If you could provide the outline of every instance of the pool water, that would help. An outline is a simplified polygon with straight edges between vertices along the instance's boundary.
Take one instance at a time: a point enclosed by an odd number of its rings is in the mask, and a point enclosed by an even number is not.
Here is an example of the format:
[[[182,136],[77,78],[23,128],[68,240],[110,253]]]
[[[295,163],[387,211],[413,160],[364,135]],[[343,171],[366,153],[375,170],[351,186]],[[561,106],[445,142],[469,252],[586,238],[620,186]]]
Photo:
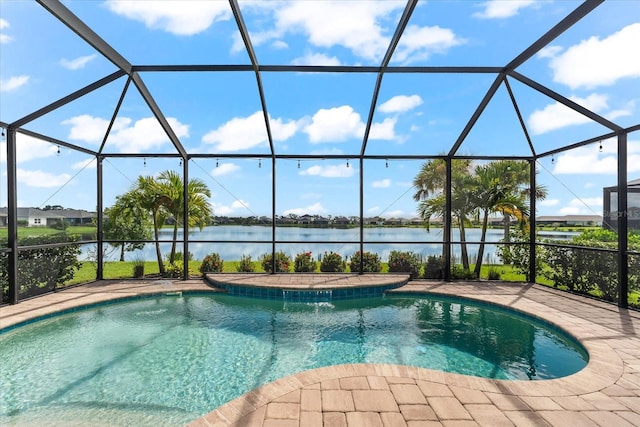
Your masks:
[[[399,296],[319,303],[297,303],[241,298],[222,295],[186,294],[182,297],[156,297],[100,306],[62,315],[14,329],[0,335],[0,425],[80,425],[90,420],[92,425],[131,425],[176,426],[183,425],[250,390],[273,380],[308,369],[344,363],[388,363],[409,365],[489,378],[535,380],[561,377],[577,372],[587,364],[588,356],[582,347],[558,331],[516,313],[482,306],[460,299],[445,299],[422,296]]]

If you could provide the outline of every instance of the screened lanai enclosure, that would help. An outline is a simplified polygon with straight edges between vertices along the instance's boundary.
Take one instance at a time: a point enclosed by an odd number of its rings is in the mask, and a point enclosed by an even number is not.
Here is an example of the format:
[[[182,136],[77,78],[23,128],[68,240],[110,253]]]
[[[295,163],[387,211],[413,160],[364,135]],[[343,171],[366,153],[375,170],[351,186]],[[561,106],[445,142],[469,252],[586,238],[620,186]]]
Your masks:
[[[417,280],[501,279],[533,282],[627,306],[640,307],[640,239],[635,228],[640,207],[636,189],[640,171],[640,2],[634,1],[315,1],[39,1],[0,3],[1,142],[0,213],[2,304],[10,304],[64,287],[106,279],[132,278],[135,264],[145,267],[147,276],[181,278],[200,275],[197,265],[207,258],[210,265],[256,266],[256,272],[294,272],[293,260],[316,262],[338,257],[343,270],[356,274],[379,262],[383,271],[407,271]]]

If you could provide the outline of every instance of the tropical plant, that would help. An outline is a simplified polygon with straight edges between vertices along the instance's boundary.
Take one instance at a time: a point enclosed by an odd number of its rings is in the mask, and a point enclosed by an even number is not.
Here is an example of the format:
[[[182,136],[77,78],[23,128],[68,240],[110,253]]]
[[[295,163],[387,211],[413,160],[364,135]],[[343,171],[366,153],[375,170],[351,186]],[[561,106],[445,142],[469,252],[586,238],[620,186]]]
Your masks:
[[[420,275],[420,258],[413,251],[391,251],[389,254],[389,273],[409,273],[412,279],[417,279]]]
[[[325,251],[322,257],[320,267],[320,272],[344,272],[346,268],[345,262],[339,254],[332,251],[328,252]]]
[[[172,170],[167,170],[160,173],[156,180],[160,187],[160,191],[166,196],[164,203],[164,207],[173,221],[173,234],[171,252],[169,258],[170,263],[174,262],[176,250],[178,226],[183,225],[185,221],[184,208],[184,183],[181,175]],[[209,224],[212,214],[211,206],[206,198],[211,197],[211,193],[206,183],[199,179],[190,179],[187,184],[188,206],[188,213],[186,217],[188,227],[199,227],[200,230]]]
[[[311,252],[304,252],[297,254],[294,260],[294,272],[314,272],[317,266],[317,262],[313,258]]]
[[[169,263],[166,267],[163,277],[172,278],[181,278],[183,275],[184,271],[183,264],[173,262],[175,263]]]
[[[374,272],[376,273],[382,271],[382,264],[379,255],[375,253],[366,251],[364,252],[357,251],[351,256],[350,261],[350,272]],[[362,270],[360,269],[361,261],[362,259]]]
[[[243,254],[237,266],[236,267],[236,271],[241,272],[252,272],[254,271],[254,267],[251,255],[245,255]]]
[[[170,263],[175,261],[175,257],[177,241],[177,230],[179,225],[184,223],[184,185],[181,176],[177,173],[169,170],[163,172],[156,178],[149,176],[140,176],[127,196],[132,198],[142,208],[146,210],[151,214],[157,259],[161,276],[165,273],[164,264],[161,252],[159,238],[159,229],[169,218],[173,218],[173,234],[172,247],[169,259]],[[210,197],[210,191],[203,181],[196,179],[192,179],[187,184],[188,204],[187,223],[189,227],[196,226],[202,228],[209,223],[212,214],[211,207],[205,197]]]
[[[291,259],[288,255],[281,251],[275,252],[275,272],[289,272],[289,268],[291,264]],[[273,272],[274,259],[272,253],[266,253],[261,258],[261,264],[265,272],[269,273]]]
[[[413,182],[416,191],[413,196],[415,201],[419,202],[418,211],[428,231],[431,219],[435,217],[445,218],[450,214],[447,210],[447,196],[446,192],[447,182],[447,165],[444,159],[435,159],[424,163]],[[471,202],[474,189],[470,184],[471,166],[471,160],[465,159],[451,160],[451,212],[452,218],[459,231],[462,261],[464,269],[469,269],[469,260],[466,239],[466,227],[473,209]]]
[[[199,269],[203,275],[209,272],[223,272],[223,266],[224,262],[223,261],[218,253],[212,253],[204,257]]]

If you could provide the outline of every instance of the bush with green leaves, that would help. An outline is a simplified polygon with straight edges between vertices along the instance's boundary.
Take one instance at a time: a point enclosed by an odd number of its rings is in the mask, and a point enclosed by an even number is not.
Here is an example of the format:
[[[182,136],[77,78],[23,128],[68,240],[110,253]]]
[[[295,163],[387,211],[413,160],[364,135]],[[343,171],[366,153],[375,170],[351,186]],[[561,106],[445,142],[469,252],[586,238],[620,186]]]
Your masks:
[[[388,263],[389,267],[389,272],[402,272],[409,273],[411,279],[419,278],[420,272],[420,260],[418,255],[411,251],[400,251],[392,250],[389,255],[389,259]]]
[[[23,249],[18,252],[18,261],[17,282],[19,287],[18,291],[19,297],[28,297],[53,290],[71,280],[81,265],[78,258],[81,254],[81,250],[77,236],[72,236],[65,233],[21,238],[20,245],[26,246],[49,245],[45,247],[36,247],[28,249]],[[8,256],[1,256],[0,261],[0,283],[3,289],[3,302],[7,302],[9,286],[8,277]]]
[[[317,263],[312,256],[312,252],[303,252],[297,254],[294,260],[294,272],[315,272],[317,265]]]
[[[175,263],[170,263],[165,266],[165,272],[163,277],[170,278],[182,278],[183,276],[184,270],[182,262],[173,262]]]
[[[206,256],[205,256],[199,268],[201,273],[204,274],[211,272],[213,273],[222,272],[223,270],[223,261],[218,253],[212,253]]]
[[[440,280],[444,279],[445,275],[445,262],[443,256],[429,255],[426,261],[424,267],[423,277],[427,279],[436,279]]]
[[[344,272],[346,268],[345,262],[339,254],[332,251],[328,252],[325,251],[322,257],[320,267],[320,272]]]
[[[275,252],[275,272],[288,272],[291,264],[291,259],[288,255],[281,251]],[[273,273],[273,256],[270,252],[261,256],[261,264],[266,273]]]
[[[367,273],[371,272],[376,273],[382,271],[382,264],[379,255],[375,253],[366,251],[362,252],[362,256],[360,251],[356,251],[350,258],[350,272],[358,272]],[[360,269],[361,261],[361,257],[362,259],[362,272]]]
[[[509,236],[509,244],[498,245],[497,253],[504,264],[513,266],[516,271],[524,275],[527,282],[535,281],[535,278],[530,278],[530,260],[529,233],[525,230],[515,229],[510,231]],[[545,251],[544,247],[538,246],[536,250],[536,260],[535,265],[536,271],[536,275],[542,273],[544,265]]]
[[[236,271],[241,272],[254,272],[254,267],[251,255],[245,255],[243,254],[237,266],[236,267]]]

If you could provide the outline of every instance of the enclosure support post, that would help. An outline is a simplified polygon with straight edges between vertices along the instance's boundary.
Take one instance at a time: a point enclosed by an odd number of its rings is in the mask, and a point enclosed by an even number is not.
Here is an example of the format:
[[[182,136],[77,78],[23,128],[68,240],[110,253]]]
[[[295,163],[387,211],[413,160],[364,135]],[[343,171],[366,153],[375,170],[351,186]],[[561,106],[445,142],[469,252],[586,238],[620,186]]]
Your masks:
[[[628,255],[627,251],[628,237],[627,193],[627,133],[618,134],[617,146],[618,175],[618,203],[617,210],[618,216],[617,220],[618,228],[618,252],[617,256],[618,278],[618,306],[624,308],[628,307]]]
[[[445,195],[446,202],[445,214],[443,219],[444,223],[444,243],[443,241],[444,249],[444,281],[451,281],[451,224],[452,216],[451,212],[452,206],[452,160],[450,155],[445,159],[446,167],[446,172]]]
[[[188,167],[189,159],[186,157],[182,157],[183,173],[183,258],[183,280],[187,280],[189,277],[189,244],[188,240],[189,220],[188,222],[189,214],[189,180]]]
[[[8,247],[10,251],[8,254],[8,281],[9,285],[8,294],[8,299],[11,304],[18,304],[18,248],[17,225],[17,177],[16,154],[16,131],[10,126],[6,129],[7,137],[7,190],[8,222]]]
[[[360,156],[359,161],[360,170],[359,173],[359,197],[360,209],[359,214],[360,218],[360,222],[359,226],[360,230],[360,240],[359,242],[360,258],[359,262],[360,266],[359,270],[359,274],[363,274],[364,264],[364,223],[363,219],[364,211],[364,175],[363,168],[364,160],[362,156]]]
[[[271,251],[272,255],[271,265],[272,269],[271,272],[273,275],[276,271],[276,157],[272,155],[272,243],[272,247]]]
[[[530,224],[529,237],[529,283],[535,283],[536,279],[536,273],[537,269],[536,262],[536,159],[529,160],[530,172],[530,207],[529,220]]]
[[[103,263],[104,263],[103,242],[103,156],[99,154],[96,158],[97,164],[96,168],[97,172],[97,203],[96,207],[97,221],[96,226],[97,240],[96,257],[97,261],[96,280],[103,280],[104,276]]]

